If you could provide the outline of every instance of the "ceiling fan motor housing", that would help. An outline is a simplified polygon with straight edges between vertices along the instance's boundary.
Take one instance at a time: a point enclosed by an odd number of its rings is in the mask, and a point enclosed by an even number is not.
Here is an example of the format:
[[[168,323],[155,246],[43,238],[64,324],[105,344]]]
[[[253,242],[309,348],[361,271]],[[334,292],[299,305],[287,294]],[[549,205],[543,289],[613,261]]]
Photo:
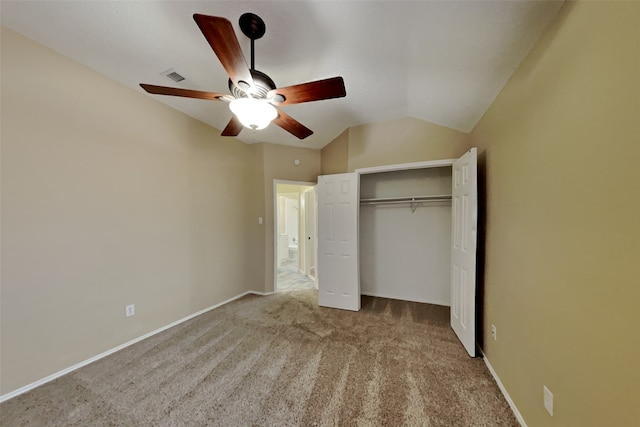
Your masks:
[[[265,99],[269,91],[274,90],[276,86],[272,79],[267,75],[257,70],[252,69],[250,72],[254,82],[254,88],[249,92],[250,86],[244,81],[239,82],[239,85],[235,85],[229,78],[228,85],[231,92],[235,98],[246,98],[250,96],[254,98]]]

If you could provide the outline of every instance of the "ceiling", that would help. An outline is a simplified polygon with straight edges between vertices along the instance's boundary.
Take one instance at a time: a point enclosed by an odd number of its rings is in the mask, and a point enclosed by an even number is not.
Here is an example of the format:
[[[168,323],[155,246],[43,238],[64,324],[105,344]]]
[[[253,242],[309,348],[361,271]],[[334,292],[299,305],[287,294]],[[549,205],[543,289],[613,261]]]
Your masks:
[[[266,35],[255,42],[256,69],[267,73],[279,87],[337,76],[344,77],[347,97],[282,107],[287,113],[314,131],[313,135],[301,141],[275,125],[259,131],[243,130],[237,138],[247,143],[267,142],[320,149],[349,127],[410,116],[465,132],[473,128],[556,14],[563,2],[555,1],[188,1],[4,1],[0,2],[2,24],[22,34],[143,93],[138,83],[145,83],[227,93],[227,75],[192,18],[194,13],[226,17],[233,23],[248,64],[250,60],[249,40],[239,31],[238,18],[245,12],[257,13],[266,22]],[[224,129],[231,116],[227,103],[156,95],[147,95],[219,129]],[[162,73],[171,68],[187,79],[177,84]]]

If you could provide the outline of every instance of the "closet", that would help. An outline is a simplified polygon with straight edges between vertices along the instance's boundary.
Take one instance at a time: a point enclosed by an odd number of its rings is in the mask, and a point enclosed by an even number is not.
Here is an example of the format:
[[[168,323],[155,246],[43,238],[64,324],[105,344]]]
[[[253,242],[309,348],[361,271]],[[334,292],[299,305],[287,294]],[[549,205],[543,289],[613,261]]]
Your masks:
[[[359,169],[352,173],[320,176],[318,180],[318,278],[319,304],[323,306],[358,311],[360,307],[360,294],[451,306],[451,325],[470,355],[475,356],[475,274],[477,207],[477,150],[473,148],[459,159],[441,160]]]
[[[450,306],[451,208],[451,165],[445,166],[384,172],[360,173],[359,248],[360,294]]]

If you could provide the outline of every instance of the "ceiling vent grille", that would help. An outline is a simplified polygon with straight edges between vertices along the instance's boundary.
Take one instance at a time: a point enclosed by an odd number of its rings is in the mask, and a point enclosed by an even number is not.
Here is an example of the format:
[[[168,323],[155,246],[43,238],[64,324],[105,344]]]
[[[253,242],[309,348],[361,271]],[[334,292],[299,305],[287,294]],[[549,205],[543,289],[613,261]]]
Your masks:
[[[161,74],[163,74],[167,77],[175,82],[180,82],[186,79],[184,77],[178,73],[172,70],[168,70]]]

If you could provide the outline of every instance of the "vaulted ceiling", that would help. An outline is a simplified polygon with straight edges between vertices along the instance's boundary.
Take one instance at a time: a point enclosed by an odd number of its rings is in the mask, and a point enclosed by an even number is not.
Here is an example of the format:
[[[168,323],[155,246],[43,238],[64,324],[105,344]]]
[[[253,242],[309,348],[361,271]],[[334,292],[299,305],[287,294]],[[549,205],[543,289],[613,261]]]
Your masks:
[[[0,6],[2,24],[114,79],[143,93],[138,83],[144,83],[226,93],[228,76],[192,18],[194,13],[226,17],[233,23],[248,64],[250,41],[240,31],[237,20],[244,12],[254,12],[266,22],[266,35],[255,42],[256,69],[268,74],[279,87],[337,76],[344,77],[347,97],[282,107],[285,112],[313,130],[313,135],[301,141],[273,124],[261,131],[243,130],[237,138],[247,143],[266,142],[321,148],[350,126],[410,116],[465,132],[473,128],[544,31],[562,5],[559,1],[312,1],[74,1],[1,1]],[[227,103],[145,94],[219,129],[224,129],[231,116]],[[186,78],[177,84],[163,73],[172,69]]]

